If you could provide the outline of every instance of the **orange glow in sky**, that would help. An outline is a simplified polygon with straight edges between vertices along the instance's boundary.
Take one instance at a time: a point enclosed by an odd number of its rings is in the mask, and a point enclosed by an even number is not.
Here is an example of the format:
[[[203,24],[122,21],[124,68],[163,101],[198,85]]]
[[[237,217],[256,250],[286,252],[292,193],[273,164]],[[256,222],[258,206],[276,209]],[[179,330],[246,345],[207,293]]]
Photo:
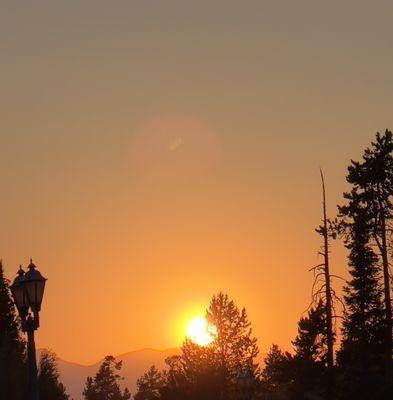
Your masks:
[[[320,2],[211,1],[135,2],[76,1],[9,2],[0,12],[1,42],[0,222],[1,256],[7,277],[13,279],[21,262],[26,267],[30,257],[48,280],[36,339],[37,347],[49,347],[65,360],[93,364],[108,354],[116,355],[143,348],[169,349],[181,345],[189,319],[204,314],[212,296],[222,290],[239,306],[246,308],[262,354],[274,343],[290,351],[300,315],[309,304],[313,276],[308,270],[322,261],[318,253],[321,242],[314,230],[321,220],[320,166],[325,173],[329,217],[333,217],[347,187],[345,176],[350,159],[358,159],[377,131],[393,128],[392,98],[393,88],[393,62],[391,20],[393,3],[387,1],[375,8],[355,0]],[[331,273],[347,278],[346,252],[338,241],[332,243]],[[343,284],[335,282],[338,292]]]

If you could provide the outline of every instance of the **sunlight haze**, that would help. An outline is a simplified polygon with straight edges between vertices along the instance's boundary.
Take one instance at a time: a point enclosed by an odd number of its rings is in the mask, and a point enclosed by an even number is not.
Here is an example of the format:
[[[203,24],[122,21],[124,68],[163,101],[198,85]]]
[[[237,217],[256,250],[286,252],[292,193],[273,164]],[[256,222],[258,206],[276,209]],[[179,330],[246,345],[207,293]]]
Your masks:
[[[351,1],[111,1],[18,2],[0,0],[1,90],[1,194],[0,198],[2,259],[7,277],[13,279],[20,264],[26,267],[31,256],[47,281],[37,346],[51,348],[63,359],[84,364],[96,362],[108,354],[116,355],[143,348],[170,349],[181,345],[190,319],[203,315],[213,294],[224,291],[241,307],[245,306],[263,354],[274,342],[288,350],[296,334],[297,320],[310,302],[312,275],[308,270],[319,262],[320,237],[314,231],[322,216],[319,167],[325,172],[329,216],[334,216],[345,189],[346,169],[351,159],[358,159],[377,131],[393,128],[393,67],[392,2]],[[347,277],[346,253],[340,243],[332,243],[331,273]]]

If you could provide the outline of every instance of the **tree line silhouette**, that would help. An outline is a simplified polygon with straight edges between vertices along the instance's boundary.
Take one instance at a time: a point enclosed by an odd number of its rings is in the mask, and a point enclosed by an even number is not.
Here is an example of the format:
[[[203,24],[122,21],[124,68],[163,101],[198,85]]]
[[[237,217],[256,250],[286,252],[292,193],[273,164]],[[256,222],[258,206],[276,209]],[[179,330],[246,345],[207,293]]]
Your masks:
[[[213,340],[208,346],[200,346],[185,338],[180,355],[167,358],[165,370],[158,370],[154,365],[138,379],[134,400],[312,400],[384,400],[393,398],[392,323],[391,293],[392,275],[390,269],[393,256],[393,134],[387,130],[382,134],[377,133],[375,140],[364,152],[361,161],[351,161],[346,178],[351,190],[343,194],[343,203],[338,206],[337,215],[332,219],[327,218],[324,176],[321,171],[323,201],[322,206],[322,224],[315,229],[322,239],[321,253],[323,262],[310,269],[314,275],[311,303],[298,323],[298,333],[292,342],[292,352],[285,351],[273,344],[260,366],[257,360],[260,351],[245,309],[239,309],[227,295],[221,292],[212,297],[206,312],[206,319],[214,328]],[[19,333],[18,324],[9,291],[9,282],[5,277],[0,263],[0,400],[22,400],[25,396],[25,375],[26,363],[25,344]],[[132,398],[128,389],[121,390],[121,363],[111,356],[107,356],[95,376],[87,378],[83,394],[85,400],[127,400]],[[64,385],[60,382],[54,354],[46,351],[41,356],[39,370],[40,400],[68,400]],[[348,252],[348,265],[349,279],[345,281],[341,297],[336,291],[335,275],[331,273],[330,244],[331,240],[342,240]],[[335,329],[339,320],[340,329]]]
[[[344,201],[338,208],[337,216],[332,220],[327,218],[324,176],[321,171],[323,202],[323,212],[322,223],[316,230],[323,238],[322,250],[323,262],[312,268],[315,278],[312,290],[312,301],[305,316],[301,317],[298,324],[298,335],[293,341],[293,352],[283,351],[276,345],[272,345],[262,367],[255,362],[258,351],[256,339],[252,337],[245,310],[240,311],[222,292],[213,298],[207,311],[206,319],[217,328],[217,334],[212,344],[206,347],[201,347],[186,340],[181,349],[181,355],[167,359],[167,368],[163,372],[151,367],[137,382],[138,391],[134,400],[216,399],[221,400],[250,399],[311,399],[368,400],[393,398],[392,351],[391,275],[389,270],[393,254],[393,147],[392,132],[386,130],[384,134],[377,133],[375,141],[366,149],[360,162],[351,161],[346,179],[351,189],[343,195]],[[329,242],[340,238],[348,250],[348,266],[350,278],[344,285],[342,299],[336,294],[332,280],[338,276],[331,274]],[[333,331],[338,318],[342,319],[340,332]],[[340,314],[337,309],[341,303],[343,307]],[[334,349],[340,333],[341,340]]]

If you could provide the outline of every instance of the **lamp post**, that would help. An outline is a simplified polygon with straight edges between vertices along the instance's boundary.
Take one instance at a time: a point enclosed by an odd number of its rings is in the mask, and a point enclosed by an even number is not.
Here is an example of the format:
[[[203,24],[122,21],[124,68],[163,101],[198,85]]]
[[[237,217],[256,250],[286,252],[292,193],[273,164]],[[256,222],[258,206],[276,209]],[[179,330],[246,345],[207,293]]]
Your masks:
[[[45,287],[46,278],[43,277],[31,260],[26,274],[21,265],[17,276],[11,286],[11,292],[21,320],[22,331],[27,334],[28,341],[27,345],[28,363],[28,400],[39,400],[37,382],[37,370],[36,353],[34,335],[35,330],[39,328],[39,315]]]

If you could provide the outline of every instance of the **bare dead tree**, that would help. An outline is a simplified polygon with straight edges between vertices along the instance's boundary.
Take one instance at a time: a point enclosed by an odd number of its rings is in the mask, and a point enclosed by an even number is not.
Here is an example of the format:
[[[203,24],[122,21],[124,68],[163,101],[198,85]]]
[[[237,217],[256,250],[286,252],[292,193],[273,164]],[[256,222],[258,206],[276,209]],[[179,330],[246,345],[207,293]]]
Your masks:
[[[323,211],[322,224],[315,230],[323,237],[323,244],[319,253],[323,258],[323,262],[310,269],[314,274],[314,281],[311,294],[311,302],[309,308],[318,303],[321,298],[326,306],[326,327],[327,359],[327,366],[331,369],[334,365],[334,339],[335,335],[333,327],[333,321],[340,317],[335,313],[335,303],[336,301],[342,305],[342,301],[333,289],[331,284],[332,278],[337,278],[342,279],[341,277],[330,274],[330,265],[329,260],[330,248],[329,239],[331,236],[329,225],[330,221],[327,216],[326,197],[326,192],[324,176],[321,168],[320,170],[322,188],[322,213]]]
[[[321,181],[322,185],[323,201],[323,223],[321,233],[323,236],[324,243],[323,248],[324,266],[323,266],[325,282],[324,286],[325,290],[326,304],[326,312],[327,334],[327,357],[328,367],[331,368],[334,366],[334,336],[332,322],[332,309],[333,305],[332,300],[331,281],[329,261],[329,241],[328,224],[326,208],[326,194],[324,178],[323,174],[322,169],[320,169]]]

